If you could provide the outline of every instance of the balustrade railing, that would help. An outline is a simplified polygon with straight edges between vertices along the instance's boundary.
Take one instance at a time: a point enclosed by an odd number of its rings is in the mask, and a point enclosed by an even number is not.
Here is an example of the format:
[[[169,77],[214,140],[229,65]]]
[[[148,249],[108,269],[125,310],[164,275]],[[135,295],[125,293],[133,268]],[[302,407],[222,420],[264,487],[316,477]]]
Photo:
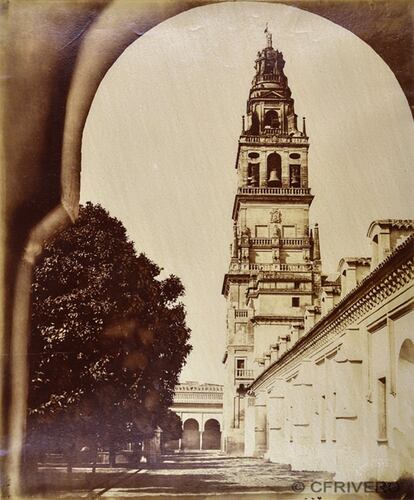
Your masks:
[[[282,271],[299,272],[297,271],[307,272],[312,270],[312,264],[283,264],[261,263],[252,263],[248,265],[250,270],[265,271]]]
[[[282,136],[278,135],[279,131],[272,133],[274,134],[265,132],[264,135],[256,136],[258,135],[244,135],[244,134],[240,136],[240,142],[255,143],[269,143],[276,144],[280,143],[301,144],[307,144],[308,140],[306,137],[302,137]],[[269,129],[272,130],[278,130],[276,129]]]
[[[280,244],[283,246],[300,247],[309,245],[309,238],[284,238],[280,240]],[[259,238],[255,237],[250,239],[253,246],[260,246],[267,247],[272,246],[272,238]]]
[[[230,271],[235,272],[261,271],[266,272],[308,272],[312,271],[312,264],[288,264],[266,263],[233,263],[230,268]]]
[[[277,128],[267,127],[265,127],[264,130],[264,134],[269,135],[276,135],[281,133],[281,130]]]
[[[269,195],[305,195],[310,194],[310,188],[302,188],[280,187],[238,187],[238,194],[246,194]]]
[[[302,272],[311,271],[312,269],[312,265],[310,264],[280,264],[280,271],[304,271]]]
[[[309,239],[307,238],[284,238],[280,240],[280,243],[284,246],[300,247],[309,245]]]
[[[270,238],[251,238],[251,243],[255,246],[271,246],[272,244],[272,239]]]
[[[277,271],[278,269],[278,265],[276,264],[253,263],[249,264],[249,270],[266,271]]]
[[[280,77],[278,75],[269,73],[267,74],[263,74],[256,77],[257,82],[264,81],[276,81],[280,80]]]
[[[253,370],[249,369],[236,369],[236,375],[235,373],[236,378],[247,379],[254,379]]]
[[[245,309],[236,309],[235,312],[235,317],[238,318],[247,318],[248,316],[248,311]]]

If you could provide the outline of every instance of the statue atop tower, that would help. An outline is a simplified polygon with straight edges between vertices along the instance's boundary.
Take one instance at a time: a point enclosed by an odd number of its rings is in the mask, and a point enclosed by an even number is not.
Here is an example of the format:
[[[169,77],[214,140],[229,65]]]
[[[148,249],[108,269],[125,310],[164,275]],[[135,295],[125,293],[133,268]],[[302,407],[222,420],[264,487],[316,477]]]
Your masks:
[[[266,23],[266,26],[264,31],[266,35],[267,43],[267,47],[270,48],[272,47],[272,35],[268,28],[268,23]]]

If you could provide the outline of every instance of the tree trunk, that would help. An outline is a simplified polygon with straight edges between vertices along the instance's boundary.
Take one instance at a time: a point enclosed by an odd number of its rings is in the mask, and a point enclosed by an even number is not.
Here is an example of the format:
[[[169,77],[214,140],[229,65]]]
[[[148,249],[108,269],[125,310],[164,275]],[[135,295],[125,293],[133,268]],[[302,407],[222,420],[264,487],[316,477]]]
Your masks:
[[[67,474],[70,475],[71,475],[73,471],[72,456],[68,456],[67,467]]]
[[[116,465],[116,451],[114,443],[111,443],[109,449],[109,464],[111,467],[115,467]]]
[[[92,473],[94,474],[96,473],[97,455],[98,451],[98,447],[95,445],[93,448],[93,456],[92,469]]]
[[[142,447],[141,443],[134,443],[133,446],[133,451],[132,460],[133,466],[134,464],[137,468],[139,466],[142,456]]]
[[[40,453],[36,450],[32,449],[29,445],[23,452],[24,483],[24,488],[29,494],[36,490],[37,486],[38,478],[38,462],[40,459]]]
[[[75,446],[73,443],[69,448],[67,454],[67,474],[69,475],[69,479],[71,479],[71,477],[73,470],[73,466],[75,451]]]

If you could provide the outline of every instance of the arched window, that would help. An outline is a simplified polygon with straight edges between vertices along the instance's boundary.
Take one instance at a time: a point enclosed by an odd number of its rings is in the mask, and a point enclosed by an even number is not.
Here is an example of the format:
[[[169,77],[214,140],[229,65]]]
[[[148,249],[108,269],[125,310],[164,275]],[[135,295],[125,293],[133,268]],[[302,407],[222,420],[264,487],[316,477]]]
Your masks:
[[[267,159],[267,185],[271,187],[280,187],[282,182],[281,179],[281,158],[279,154],[275,153],[271,153]]]
[[[198,422],[194,419],[190,418],[185,421],[183,427],[184,430],[197,431],[199,430],[199,426]]]
[[[300,169],[300,165],[290,165],[290,186],[293,187],[300,187],[301,183]]]
[[[219,422],[215,419],[210,419],[206,421],[204,428],[204,430],[220,431],[220,426]]]
[[[264,128],[269,127],[273,129],[279,128],[280,124],[279,117],[277,111],[272,109],[266,112],[264,120]]]
[[[248,166],[248,185],[254,187],[258,186],[259,184],[259,164],[257,163],[249,163]]]

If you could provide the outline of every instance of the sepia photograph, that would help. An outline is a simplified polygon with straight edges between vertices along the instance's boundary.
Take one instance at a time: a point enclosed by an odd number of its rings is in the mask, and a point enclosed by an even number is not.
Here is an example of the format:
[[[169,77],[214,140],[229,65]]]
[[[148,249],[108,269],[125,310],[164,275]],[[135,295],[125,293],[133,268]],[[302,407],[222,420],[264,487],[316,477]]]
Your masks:
[[[0,0],[1,141],[1,216],[0,497],[12,499],[109,498],[199,498],[323,500],[354,499],[414,499],[414,85],[413,0],[287,0],[283,1],[143,0]]]

